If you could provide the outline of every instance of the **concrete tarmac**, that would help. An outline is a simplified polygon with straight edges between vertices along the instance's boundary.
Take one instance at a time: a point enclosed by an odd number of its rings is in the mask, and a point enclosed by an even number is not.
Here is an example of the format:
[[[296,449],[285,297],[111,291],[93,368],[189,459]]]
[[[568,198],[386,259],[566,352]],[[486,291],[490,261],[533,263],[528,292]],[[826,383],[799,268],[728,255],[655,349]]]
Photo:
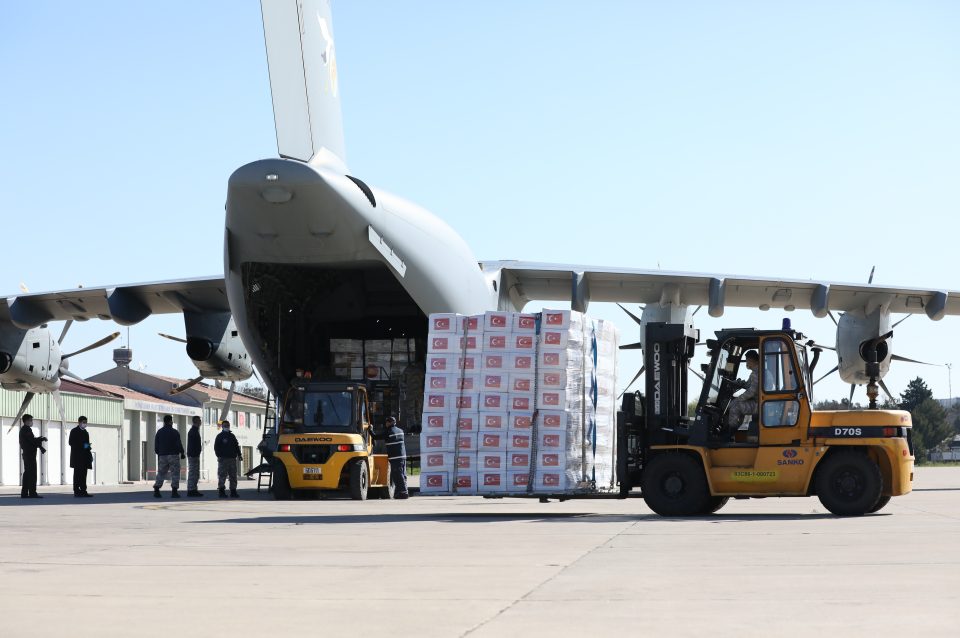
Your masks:
[[[208,484],[203,499],[153,500],[149,486],[93,487],[94,499],[74,499],[65,488],[41,488],[44,500],[22,501],[16,487],[0,487],[0,636],[348,636],[596,636],[600,635],[729,636],[960,636],[960,468],[918,468],[914,494],[895,499],[879,514],[857,518],[834,518],[813,498],[733,501],[714,517],[666,519],[653,515],[640,499],[540,503],[535,500],[429,497],[398,501],[315,500],[276,502],[241,484],[241,500],[220,500]]]

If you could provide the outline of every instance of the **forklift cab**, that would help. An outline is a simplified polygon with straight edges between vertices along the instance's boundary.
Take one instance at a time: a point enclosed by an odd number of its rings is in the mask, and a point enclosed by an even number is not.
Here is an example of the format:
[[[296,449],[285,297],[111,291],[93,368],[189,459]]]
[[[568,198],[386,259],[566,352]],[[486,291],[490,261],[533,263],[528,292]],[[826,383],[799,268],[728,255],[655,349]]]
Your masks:
[[[809,381],[805,347],[798,347],[793,331],[726,330],[717,332],[717,338],[706,341],[712,359],[704,367],[707,380],[702,391],[697,411],[697,434],[705,435],[710,446],[737,446],[788,445],[802,438],[799,425],[809,422],[810,403],[806,396]],[[760,359],[757,411],[743,421],[747,427],[731,435],[727,422],[731,401],[743,386],[737,375],[746,376],[745,354],[751,350],[757,351]]]

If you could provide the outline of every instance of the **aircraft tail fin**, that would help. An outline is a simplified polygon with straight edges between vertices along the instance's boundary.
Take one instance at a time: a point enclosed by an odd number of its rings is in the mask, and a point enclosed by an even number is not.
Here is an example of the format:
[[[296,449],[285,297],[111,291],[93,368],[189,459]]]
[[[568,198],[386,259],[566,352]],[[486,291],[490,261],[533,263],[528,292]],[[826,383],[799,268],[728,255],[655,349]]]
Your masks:
[[[283,157],[328,166],[346,172],[341,110],[338,89],[336,54],[332,28],[330,0],[261,0],[261,7],[279,154]]]

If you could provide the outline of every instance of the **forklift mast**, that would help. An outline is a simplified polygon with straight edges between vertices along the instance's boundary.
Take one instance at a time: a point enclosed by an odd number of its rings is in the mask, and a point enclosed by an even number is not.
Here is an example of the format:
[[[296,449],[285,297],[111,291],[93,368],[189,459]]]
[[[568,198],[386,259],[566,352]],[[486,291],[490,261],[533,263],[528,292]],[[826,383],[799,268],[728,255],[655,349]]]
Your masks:
[[[645,328],[644,347],[644,363],[646,371],[645,415],[646,421],[647,445],[661,445],[678,444],[685,439],[689,420],[687,413],[688,390],[687,385],[687,369],[694,352],[698,331],[688,324],[668,323],[648,323]]]

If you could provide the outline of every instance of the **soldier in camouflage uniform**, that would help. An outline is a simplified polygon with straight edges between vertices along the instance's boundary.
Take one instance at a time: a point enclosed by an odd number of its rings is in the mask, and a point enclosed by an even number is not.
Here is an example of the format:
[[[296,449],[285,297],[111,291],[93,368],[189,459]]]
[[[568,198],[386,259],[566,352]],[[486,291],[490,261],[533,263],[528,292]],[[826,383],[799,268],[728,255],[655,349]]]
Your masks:
[[[220,498],[226,498],[225,484],[228,477],[230,482],[230,496],[234,498],[240,497],[237,491],[238,460],[242,456],[238,440],[230,430],[230,421],[223,420],[221,432],[217,436],[214,443],[214,450],[218,460],[218,492]]]
[[[169,474],[172,491],[171,497],[180,498],[178,490],[180,477],[180,460],[185,458],[185,453],[180,436],[178,431],[173,428],[173,415],[164,415],[163,420],[163,427],[157,430],[155,437],[155,452],[157,456],[157,467],[156,480],[153,487],[155,498],[161,498],[160,490]]]

